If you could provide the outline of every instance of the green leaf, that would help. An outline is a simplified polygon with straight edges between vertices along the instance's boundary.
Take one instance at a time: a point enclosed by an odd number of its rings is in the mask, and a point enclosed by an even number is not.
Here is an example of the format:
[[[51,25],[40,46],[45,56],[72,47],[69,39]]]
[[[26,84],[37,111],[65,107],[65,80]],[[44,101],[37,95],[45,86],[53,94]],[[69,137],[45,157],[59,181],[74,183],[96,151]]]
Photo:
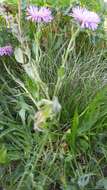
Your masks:
[[[25,124],[25,116],[26,110],[22,108],[19,112],[19,114],[21,118],[23,123]]]
[[[24,63],[23,52],[21,48],[15,48],[15,53],[14,51],[16,61],[20,63]]]
[[[96,94],[94,98],[89,104],[83,113],[80,117],[81,117],[80,122],[80,126],[78,130],[78,134],[81,135],[87,131],[93,128],[96,124],[96,123],[107,115],[107,106],[106,108],[105,103],[107,99],[107,88],[104,88],[102,89]]]
[[[104,188],[104,190],[107,190],[107,178],[103,178],[99,180],[96,185],[96,188]]]
[[[26,9],[27,4],[26,0],[22,0],[22,5],[21,6],[22,10]]]
[[[80,187],[84,188],[87,184],[88,185],[90,178],[93,174],[91,173],[87,174],[85,174],[79,177],[78,182],[79,187]]]
[[[30,78],[34,80],[36,79],[36,74],[35,76],[34,70],[30,64],[25,64],[24,67],[24,69],[26,73],[29,77]]]
[[[77,131],[79,123],[79,116],[77,110],[76,110],[74,114],[73,121],[71,129],[71,144],[72,142],[71,146],[74,148],[72,149],[75,149],[75,145],[76,141]]]
[[[7,163],[8,159],[6,158],[8,157],[7,154],[7,150],[3,144],[0,149],[0,164],[4,164]]]
[[[53,112],[57,114],[58,113],[61,111],[61,106],[57,97],[54,97],[52,105],[52,108]]]
[[[59,78],[63,78],[65,74],[65,68],[62,66],[61,66],[58,71],[58,76]]]

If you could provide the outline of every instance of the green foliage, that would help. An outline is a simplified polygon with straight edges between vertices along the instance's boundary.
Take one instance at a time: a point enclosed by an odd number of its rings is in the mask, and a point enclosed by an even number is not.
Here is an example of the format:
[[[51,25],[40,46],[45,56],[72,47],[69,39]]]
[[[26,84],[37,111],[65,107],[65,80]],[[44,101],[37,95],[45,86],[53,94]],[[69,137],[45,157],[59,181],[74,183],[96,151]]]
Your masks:
[[[23,53],[20,48],[16,48],[14,54],[15,54],[15,58],[17,62],[22,63],[24,63],[23,57]]]
[[[98,121],[104,120],[102,119],[106,117],[107,110],[106,109],[106,103],[107,93],[107,89],[106,87],[104,88],[99,92],[97,94],[94,99],[90,102],[88,106],[83,112],[83,116],[82,116],[81,117],[81,127],[78,131],[78,133],[82,134],[88,130],[92,130],[90,129],[95,128],[93,129],[97,128],[98,130],[98,125],[99,125]],[[83,121],[82,122],[82,117],[83,117]],[[103,128],[103,123],[102,126]],[[82,114],[81,112],[81,116]]]
[[[5,147],[5,146],[2,145],[0,148],[0,164],[6,164],[8,160],[8,156],[7,151]]]
[[[18,1],[14,0],[4,1],[12,8],[13,20],[10,30],[7,26],[4,17],[0,16],[0,46],[11,42],[14,48],[14,55],[10,57],[4,57],[0,58],[0,68],[1,72],[0,77],[0,186],[2,186],[7,190],[57,190],[102,189],[107,189],[107,165],[107,108],[107,89],[106,85],[107,81],[107,46],[105,36],[107,35],[103,28],[103,23],[96,32],[77,30],[77,26],[72,19],[65,14],[74,5],[79,4],[99,13],[102,17],[106,13],[104,1],[84,0],[30,0],[31,4],[48,6],[53,9],[54,18],[53,22],[40,27],[25,20],[25,11],[28,1],[23,0],[21,6],[22,14],[20,19],[18,12]]]
[[[71,128],[71,145],[73,149],[75,149],[76,137],[78,129],[79,123],[79,118],[77,110],[76,110],[74,114],[73,120]]]

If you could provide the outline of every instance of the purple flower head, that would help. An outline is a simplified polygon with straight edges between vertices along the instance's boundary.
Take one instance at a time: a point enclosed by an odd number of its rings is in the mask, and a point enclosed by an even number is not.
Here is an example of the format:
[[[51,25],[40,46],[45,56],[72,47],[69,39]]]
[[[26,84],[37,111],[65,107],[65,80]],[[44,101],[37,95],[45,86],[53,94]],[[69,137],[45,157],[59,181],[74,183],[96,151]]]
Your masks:
[[[33,22],[42,23],[44,22],[45,23],[51,22],[53,18],[52,15],[51,10],[48,8],[44,7],[40,7],[40,8],[36,6],[32,6],[30,5],[27,9],[27,19],[33,21]]]
[[[13,49],[11,45],[6,45],[8,46],[0,47],[0,56],[11,56],[13,52]]]
[[[98,28],[98,24],[100,23],[100,18],[97,13],[90,11],[85,8],[80,7],[78,6],[79,7],[75,7],[72,9],[72,13],[69,15],[71,16],[80,24],[81,28],[85,28],[90,29],[94,31]]]
[[[12,15],[6,15],[5,18],[7,22],[13,21],[11,20],[13,19]]]

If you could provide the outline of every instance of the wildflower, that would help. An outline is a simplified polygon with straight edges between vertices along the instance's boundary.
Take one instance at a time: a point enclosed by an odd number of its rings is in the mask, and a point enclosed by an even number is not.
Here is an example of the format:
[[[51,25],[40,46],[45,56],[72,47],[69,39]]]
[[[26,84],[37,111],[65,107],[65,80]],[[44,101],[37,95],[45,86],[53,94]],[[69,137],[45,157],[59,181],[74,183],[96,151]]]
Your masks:
[[[80,24],[81,28],[85,28],[93,30],[93,31],[97,29],[98,25],[100,22],[100,18],[97,13],[90,11],[85,8],[79,7],[80,6],[76,7],[75,6],[72,10],[72,13],[69,15],[71,16]]]
[[[29,6],[27,9],[27,19],[33,21],[33,22],[42,23],[42,22],[46,23],[51,22],[53,18],[52,15],[51,10],[49,8],[43,7],[39,7],[41,8],[34,6]]]
[[[11,56],[13,52],[13,49],[11,45],[6,45],[8,46],[0,47],[0,56]]]
[[[12,15],[10,15],[6,16],[8,15],[5,16],[6,22],[8,22],[12,21],[13,18]]]

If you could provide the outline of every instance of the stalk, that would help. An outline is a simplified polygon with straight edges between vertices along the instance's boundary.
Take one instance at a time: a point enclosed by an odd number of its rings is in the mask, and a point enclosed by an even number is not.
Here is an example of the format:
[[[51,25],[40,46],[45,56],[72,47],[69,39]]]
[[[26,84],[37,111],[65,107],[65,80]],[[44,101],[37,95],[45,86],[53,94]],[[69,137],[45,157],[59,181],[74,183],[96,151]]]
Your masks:
[[[21,10],[22,0],[18,0],[18,23],[19,21],[18,25],[19,23],[19,29],[21,35],[21,17],[22,13]]]
[[[77,35],[78,35],[79,31],[79,29],[77,29],[77,30],[73,36],[71,38],[67,48],[66,52],[64,56],[62,56],[63,58],[61,66],[62,68],[66,68],[65,67],[70,51],[71,53],[74,47],[72,45],[75,40]],[[61,77],[59,75],[57,81],[54,92],[54,96],[53,97],[57,96],[60,90],[63,83],[63,78],[64,80],[65,76]]]

